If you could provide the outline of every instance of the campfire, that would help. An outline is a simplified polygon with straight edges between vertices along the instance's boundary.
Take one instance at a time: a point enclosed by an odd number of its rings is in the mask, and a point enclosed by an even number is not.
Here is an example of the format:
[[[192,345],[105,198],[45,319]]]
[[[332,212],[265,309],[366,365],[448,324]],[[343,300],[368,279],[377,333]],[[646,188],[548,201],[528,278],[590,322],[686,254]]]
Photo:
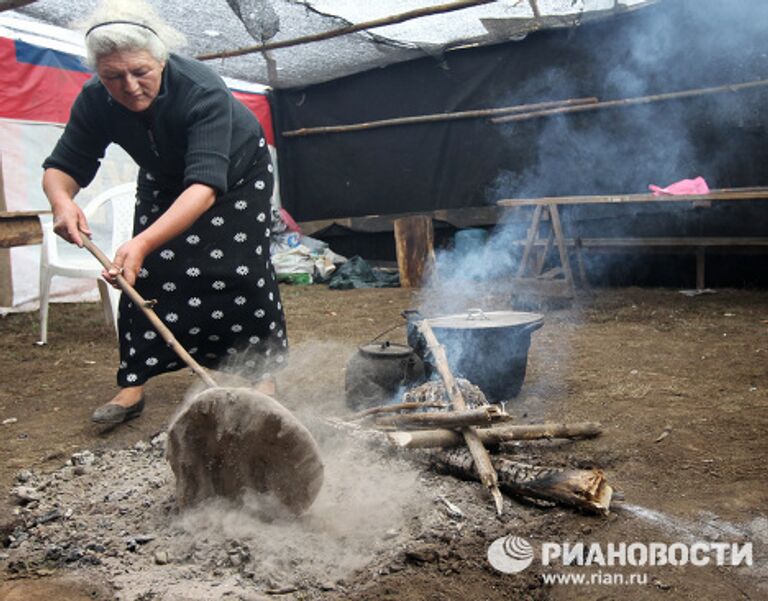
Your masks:
[[[504,445],[513,441],[560,438],[588,438],[600,435],[602,430],[599,423],[508,425],[513,418],[502,407],[488,402],[482,390],[466,379],[457,379],[451,371],[444,347],[439,343],[428,321],[423,319],[415,323],[426,344],[430,359],[440,377],[404,392],[400,402],[373,407],[334,422],[340,427],[354,427],[357,433],[374,441],[383,441],[376,433],[385,433],[386,444],[402,449],[421,449],[423,453],[414,455],[442,472],[452,474],[465,479],[478,479],[493,499],[498,515],[503,513],[502,490],[512,496],[542,500],[571,506],[591,513],[608,514],[613,490],[606,482],[603,472],[597,469],[553,469],[519,462],[503,452]]]

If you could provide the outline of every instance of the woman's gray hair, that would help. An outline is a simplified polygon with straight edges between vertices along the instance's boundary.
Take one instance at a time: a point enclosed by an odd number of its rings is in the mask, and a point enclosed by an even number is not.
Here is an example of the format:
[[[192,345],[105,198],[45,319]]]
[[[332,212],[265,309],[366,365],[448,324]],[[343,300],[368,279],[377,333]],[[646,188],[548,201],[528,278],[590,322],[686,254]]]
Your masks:
[[[166,24],[145,0],[103,0],[86,20],[78,24],[85,32],[86,64],[93,69],[99,59],[114,52],[146,50],[159,62],[165,62],[170,52],[184,45],[186,41],[183,34]]]

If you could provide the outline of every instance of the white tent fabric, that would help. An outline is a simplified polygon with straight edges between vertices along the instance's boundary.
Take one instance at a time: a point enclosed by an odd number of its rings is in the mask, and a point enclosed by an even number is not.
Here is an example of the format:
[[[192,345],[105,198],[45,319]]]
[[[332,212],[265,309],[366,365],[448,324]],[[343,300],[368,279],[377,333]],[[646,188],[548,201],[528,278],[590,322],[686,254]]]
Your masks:
[[[390,64],[410,60],[461,46],[492,44],[520,38],[535,30],[576,25],[590,19],[599,18],[649,5],[659,0],[497,0],[489,4],[417,19],[327,40],[270,51],[268,57],[275,67],[269,70],[266,57],[258,53],[224,59],[215,59],[209,63],[221,74],[278,88],[302,87]],[[426,7],[445,4],[446,0],[217,0],[193,3],[182,0],[150,0],[160,15],[187,36],[188,45],[183,52],[191,56],[253,45],[261,41],[253,38],[230,6],[230,2],[245,16],[265,7],[279,19],[279,29],[271,41],[286,40],[339,28]],[[12,13],[23,18],[58,25],[71,24],[87,16],[96,4],[96,0],[39,0]]]

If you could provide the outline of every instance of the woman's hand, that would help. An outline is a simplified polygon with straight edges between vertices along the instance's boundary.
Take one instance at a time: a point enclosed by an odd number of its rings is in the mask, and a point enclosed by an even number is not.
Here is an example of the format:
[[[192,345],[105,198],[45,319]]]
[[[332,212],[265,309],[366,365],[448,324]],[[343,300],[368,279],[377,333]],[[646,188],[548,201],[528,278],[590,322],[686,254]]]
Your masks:
[[[201,184],[191,184],[154,223],[134,238],[120,247],[116,252],[112,268],[103,272],[103,277],[111,284],[117,287],[116,275],[121,274],[133,286],[146,256],[186,230],[207,210],[212,206],[216,199],[216,191],[208,186]]]
[[[59,201],[52,207],[54,216],[53,223],[53,228],[54,232],[65,240],[82,248],[82,242],[81,233],[90,236],[91,232],[88,226],[87,220],[82,210],[71,198],[69,201]]]
[[[65,240],[82,248],[82,239],[81,232],[90,237],[91,233],[84,214],[74,200],[80,188],[76,181],[66,173],[54,168],[47,168],[43,176],[43,189],[51,205],[54,219],[53,224],[54,232]]]
[[[116,276],[121,274],[132,287],[135,283],[146,256],[151,250],[142,238],[138,236],[121,245],[117,250],[114,258],[112,267],[103,271],[102,275],[106,281],[118,289]]]

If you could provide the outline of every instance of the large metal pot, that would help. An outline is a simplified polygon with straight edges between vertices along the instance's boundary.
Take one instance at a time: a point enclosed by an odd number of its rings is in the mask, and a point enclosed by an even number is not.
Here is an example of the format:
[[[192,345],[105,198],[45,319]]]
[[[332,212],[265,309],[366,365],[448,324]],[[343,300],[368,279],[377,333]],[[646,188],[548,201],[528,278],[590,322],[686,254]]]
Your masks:
[[[496,311],[484,312],[478,309],[472,309],[465,313],[429,318],[427,320],[439,342],[445,347],[449,365],[455,376],[465,378],[482,389],[489,401],[499,401],[511,399],[519,394],[526,374],[528,352],[532,333],[543,325],[543,316],[535,313],[508,311]],[[416,311],[407,311],[403,314],[408,320],[408,343],[424,361],[426,374],[429,378],[436,371],[425,342],[415,324],[423,317]]]
[[[346,366],[345,381],[345,393],[347,406],[356,410],[390,402],[400,390],[421,383],[424,376],[424,364],[409,345],[386,342],[372,342],[358,347],[358,352],[350,358]]]

